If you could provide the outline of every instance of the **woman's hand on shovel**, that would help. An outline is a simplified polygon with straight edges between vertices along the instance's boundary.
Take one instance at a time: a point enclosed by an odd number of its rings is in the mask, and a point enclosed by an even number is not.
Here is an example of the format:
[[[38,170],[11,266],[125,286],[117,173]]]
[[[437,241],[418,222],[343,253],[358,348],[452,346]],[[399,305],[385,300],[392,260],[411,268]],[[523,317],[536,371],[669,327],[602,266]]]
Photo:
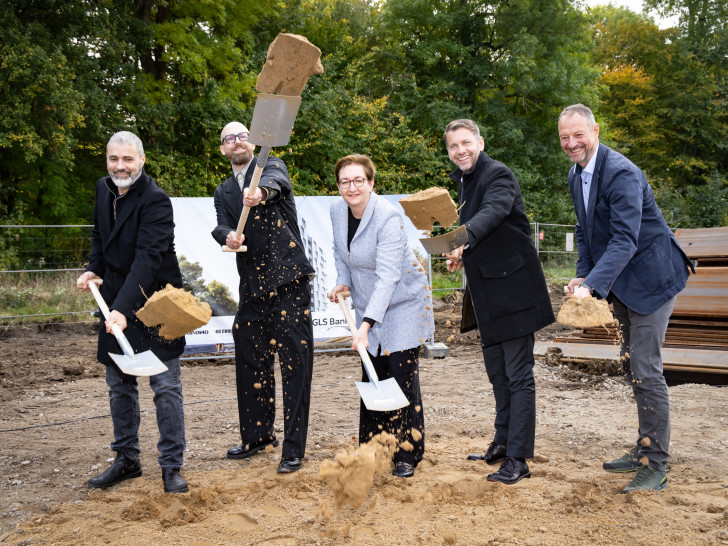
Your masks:
[[[338,303],[337,293],[341,292],[344,299],[350,295],[350,289],[348,286],[341,284],[337,284],[327,295],[330,302],[334,303]]]
[[[352,343],[352,349],[358,352],[358,344],[362,343],[366,349],[369,346],[368,333],[370,329],[370,324],[364,321],[357,331],[355,336],[353,336]]]

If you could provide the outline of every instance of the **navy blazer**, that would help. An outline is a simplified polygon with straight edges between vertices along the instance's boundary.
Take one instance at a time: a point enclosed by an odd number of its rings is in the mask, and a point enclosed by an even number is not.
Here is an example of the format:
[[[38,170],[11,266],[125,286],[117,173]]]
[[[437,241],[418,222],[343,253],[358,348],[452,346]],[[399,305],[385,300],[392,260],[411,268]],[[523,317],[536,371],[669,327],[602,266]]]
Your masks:
[[[653,313],[685,287],[692,264],[680,247],[657,205],[651,188],[643,172],[624,156],[601,143],[598,150],[588,203],[588,211],[584,209],[582,186],[578,184],[574,166],[569,172],[568,181],[577,217],[576,232],[578,257],[576,274],[600,296],[606,299],[613,295],[630,309],[644,315]]]

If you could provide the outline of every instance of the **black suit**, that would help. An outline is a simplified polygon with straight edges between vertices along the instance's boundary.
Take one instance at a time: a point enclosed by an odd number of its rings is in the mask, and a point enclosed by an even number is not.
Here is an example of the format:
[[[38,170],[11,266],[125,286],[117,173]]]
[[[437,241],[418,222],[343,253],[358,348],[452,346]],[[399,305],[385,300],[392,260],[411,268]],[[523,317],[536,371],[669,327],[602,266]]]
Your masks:
[[[127,319],[127,327],[124,332],[134,350],[139,353],[149,349],[163,361],[180,356],[185,348],[185,337],[170,341],[158,337],[158,328],[148,328],[135,316],[135,312],[145,304],[146,300],[169,283],[176,287],[182,287],[182,280],[174,246],[174,230],[173,211],[170,199],[158,185],[142,171],[142,175],[124,195],[119,197],[118,190],[108,176],[97,180],[92,237],[92,250],[86,270],[93,272],[104,279],[99,291],[110,308],[124,314]],[[106,333],[103,316],[99,330],[98,361],[106,365],[112,362],[108,352],[122,353],[114,335]]]
[[[240,300],[233,331],[236,354],[236,380],[242,445],[274,438],[275,402],[274,355],[278,354],[281,369],[284,412],[284,428],[283,457],[301,457],[305,455],[313,359],[313,330],[310,312],[311,301],[309,277],[315,272],[305,255],[298,227],[295,203],[285,164],[279,158],[269,157],[258,186],[276,191],[272,198],[251,209],[244,231],[247,252],[237,253],[236,258],[240,281]],[[218,224],[211,234],[219,244],[223,245],[230,231],[235,231],[243,207],[242,194],[236,178],[230,177],[215,190],[214,200]],[[245,187],[249,186],[257,158],[253,158],[245,179]]]
[[[459,183],[458,190],[460,224],[466,226],[469,244],[462,255],[468,286],[468,291],[481,339],[486,369],[496,399],[495,443],[506,446],[508,457],[527,458],[533,457],[535,436],[535,384],[533,376],[533,357],[534,332],[555,320],[538,255],[530,237],[530,225],[525,213],[520,187],[516,178],[507,166],[481,151],[472,173],[463,174],[459,168],[450,176]],[[466,331],[473,328],[464,322],[462,329]]]

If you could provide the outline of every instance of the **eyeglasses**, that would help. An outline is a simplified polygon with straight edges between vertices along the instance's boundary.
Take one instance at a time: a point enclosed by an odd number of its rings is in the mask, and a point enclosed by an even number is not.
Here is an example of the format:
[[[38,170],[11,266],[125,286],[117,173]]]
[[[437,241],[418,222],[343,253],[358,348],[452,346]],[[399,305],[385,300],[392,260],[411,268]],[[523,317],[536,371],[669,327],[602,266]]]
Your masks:
[[[353,182],[355,187],[360,188],[369,180],[367,179],[358,177],[352,180],[346,179],[340,179],[338,182],[338,186],[342,189],[348,189]]]
[[[243,143],[248,141],[249,132],[242,132],[238,134],[232,134],[226,135],[223,139],[224,142],[230,144],[234,144],[237,138]]]

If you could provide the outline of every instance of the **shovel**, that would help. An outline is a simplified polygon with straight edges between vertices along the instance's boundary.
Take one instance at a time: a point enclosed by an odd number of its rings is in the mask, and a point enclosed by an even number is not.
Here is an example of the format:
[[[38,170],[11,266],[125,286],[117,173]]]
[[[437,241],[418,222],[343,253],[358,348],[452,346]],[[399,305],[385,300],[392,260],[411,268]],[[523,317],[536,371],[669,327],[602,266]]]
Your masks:
[[[392,411],[408,406],[409,402],[394,378],[390,378],[383,381],[379,380],[369,355],[363,343],[359,341],[357,348],[363,363],[366,374],[370,382],[354,382],[366,407],[369,411]],[[337,297],[339,304],[343,311],[353,337],[358,330],[353,318],[344,300],[344,293],[338,292]]]
[[[118,325],[114,323],[112,325],[112,331],[118,342],[124,354],[120,355],[111,353],[109,355],[124,374],[139,376],[152,376],[169,370],[160,359],[150,350],[135,354],[127,339]],[[110,312],[106,303],[98,290],[97,283],[101,284],[101,280],[90,280],[88,284],[105,318],[108,320]]]
[[[261,146],[249,188],[249,195],[255,194],[264,168],[272,148],[288,144],[301,102],[301,93],[310,75],[324,73],[320,61],[321,50],[301,36],[289,34],[280,34],[271,45],[268,52],[266,64],[258,79],[256,87],[258,93],[248,138],[251,144]],[[236,238],[241,237],[250,212],[250,207],[244,205],[236,231]],[[244,245],[237,249],[232,249],[224,245],[223,252],[244,252],[248,249]],[[270,94],[281,90],[284,94]]]

